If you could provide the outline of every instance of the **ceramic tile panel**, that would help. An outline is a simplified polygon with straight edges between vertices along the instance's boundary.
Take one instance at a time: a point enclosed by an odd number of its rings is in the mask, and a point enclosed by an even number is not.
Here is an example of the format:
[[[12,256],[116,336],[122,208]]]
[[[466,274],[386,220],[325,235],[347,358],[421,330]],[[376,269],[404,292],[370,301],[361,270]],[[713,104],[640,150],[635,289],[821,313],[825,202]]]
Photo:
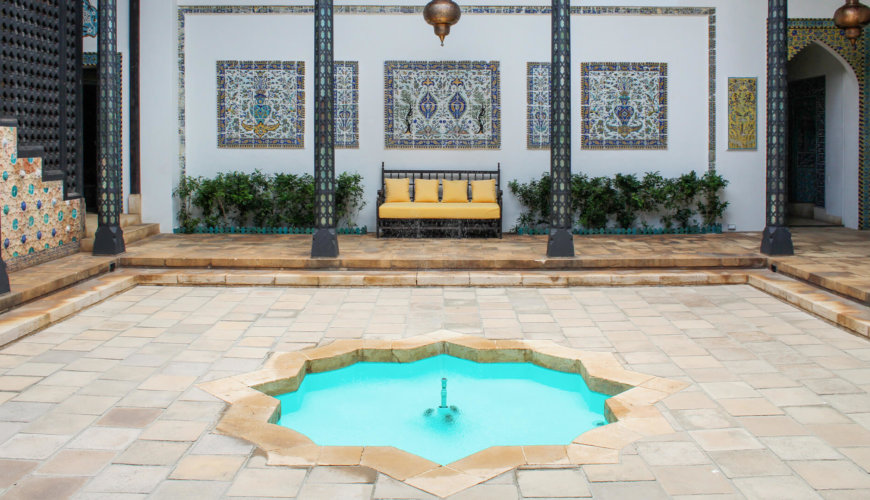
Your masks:
[[[304,74],[304,61],[217,61],[217,144],[219,148],[279,148],[304,149],[305,103]]]
[[[335,97],[335,148],[359,148],[359,67],[357,61],[337,61],[334,63]]]
[[[757,78],[752,77],[748,78],[728,78],[729,113],[729,143],[728,147],[732,150],[757,150]]]
[[[389,149],[500,149],[500,96],[499,63],[494,61],[386,61],[384,72],[385,126],[385,147]]]
[[[82,37],[84,38],[91,37],[96,38],[98,34],[98,12],[97,7],[89,0],[82,0],[82,13],[83,17],[82,28]]]
[[[581,64],[581,144],[584,149],[611,150],[644,149],[667,149],[667,63],[592,62]]]
[[[549,149],[550,145],[550,62],[528,62],[527,67],[527,149]]]

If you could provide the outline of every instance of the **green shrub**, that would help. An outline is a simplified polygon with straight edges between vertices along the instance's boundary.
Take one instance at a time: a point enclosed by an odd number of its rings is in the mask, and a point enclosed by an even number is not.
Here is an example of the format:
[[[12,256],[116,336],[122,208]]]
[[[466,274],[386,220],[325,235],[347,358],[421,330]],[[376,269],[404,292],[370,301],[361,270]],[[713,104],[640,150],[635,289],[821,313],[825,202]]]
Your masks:
[[[571,209],[579,226],[585,230],[607,229],[608,221],[613,220],[621,230],[634,229],[641,215],[645,216],[641,223],[643,229],[650,229],[646,221],[648,216],[658,215],[665,229],[689,231],[696,222],[695,217],[699,215],[704,226],[711,227],[717,225],[729,203],[721,201],[721,191],[729,182],[715,172],[709,171],[700,177],[693,171],[674,178],[665,178],[658,172],[647,172],[641,179],[635,174],[616,174],[612,177],[589,177],[584,174],[573,174],[571,180]],[[523,207],[523,211],[517,222],[517,227],[539,229],[548,225],[550,185],[550,175],[545,172],[540,178],[524,183],[514,180],[507,185]]]
[[[186,232],[192,232],[199,226],[211,227],[246,226],[251,220],[256,227],[286,227],[309,228],[315,226],[314,202],[315,198],[315,182],[312,174],[265,174],[256,170],[249,174],[237,171],[219,174],[212,178],[196,177],[183,175],[173,194],[179,199],[178,219],[180,227]],[[364,191],[360,174],[343,172],[336,178],[336,221],[353,225],[352,220],[364,205]]]

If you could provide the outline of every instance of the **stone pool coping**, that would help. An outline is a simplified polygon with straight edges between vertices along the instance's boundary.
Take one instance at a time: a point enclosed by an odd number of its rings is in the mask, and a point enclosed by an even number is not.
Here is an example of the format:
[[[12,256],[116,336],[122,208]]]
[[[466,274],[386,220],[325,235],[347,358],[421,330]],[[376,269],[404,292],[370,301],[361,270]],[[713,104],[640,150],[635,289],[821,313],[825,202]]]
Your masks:
[[[564,347],[547,340],[492,340],[441,330],[430,334],[399,340],[338,340],[326,345],[295,352],[273,354],[261,370],[199,384],[200,388],[230,404],[216,427],[217,432],[249,441],[267,453],[269,466],[366,466],[437,496],[446,497],[518,467],[561,467],[574,465],[619,463],[619,450],[640,438],[676,432],[654,404],[688,386],[683,382],[626,370],[611,353],[583,351]],[[605,405],[605,416],[610,423],[583,433],[567,446],[513,446],[491,447],[446,465],[441,465],[393,447],[371,446],[318,446],[303,434],[275,424],[280,416],[280,402],[272,396],[297,390],[306,374],[334,370],[362,361],[389,362],[411,362],[442,354],[480,362],[527,362],[564,372],[580,374],[592,390],[610,395]]]

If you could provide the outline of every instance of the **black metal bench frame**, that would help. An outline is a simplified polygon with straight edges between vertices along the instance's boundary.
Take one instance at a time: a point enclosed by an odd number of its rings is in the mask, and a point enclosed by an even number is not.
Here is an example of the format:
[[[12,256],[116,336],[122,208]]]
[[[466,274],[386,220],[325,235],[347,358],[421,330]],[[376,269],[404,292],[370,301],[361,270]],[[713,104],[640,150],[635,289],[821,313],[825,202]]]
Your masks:
[[[431,237],[442,237],[465,238],[478,236],[502,238],[502,218],[503,214],[502,201],[502,192],[500,180],[500,162],[496,170],[387,170],[382,162],[381,188],[378,192],[377,207],[376,237],[387,236],[412,238]],[[411,194],[414,194],[414,183],[416,179],[465,180],[469,181],[469,200],[470,198],[470,181],[495,179],[497,200],[500,214],[498,219],[453,219],[381,218],[379,208],[385,201],[385,179],[400,179],[409,177]]]

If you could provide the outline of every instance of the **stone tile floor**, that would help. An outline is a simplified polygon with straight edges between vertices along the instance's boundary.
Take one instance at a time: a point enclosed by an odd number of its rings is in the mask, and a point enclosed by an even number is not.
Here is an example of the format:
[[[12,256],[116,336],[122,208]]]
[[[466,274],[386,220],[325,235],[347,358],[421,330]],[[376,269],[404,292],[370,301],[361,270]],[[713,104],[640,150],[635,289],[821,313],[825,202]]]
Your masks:
[[[0,490],[6,498],[266,498],[335,499],[430,498],[428,494],[365,468],[266,468],[264,456],[247,443],[211,432],[225,405],[195,387],[196,383],[258,369],[271,351],[295,350],[343,338],[402,338],[443,328],[490,338],[548,339],[571,347],[614,352],[628,369],[689,381],[690,387],[658,404],[678,433],[641,440],[621,450],[620,464],[510,472],[454,496],[463,499],[559,498],[870,498],[870,343],[746,285],[729,286],[523,289],[517,288],[252,288],[139,286],[0,350]]]

